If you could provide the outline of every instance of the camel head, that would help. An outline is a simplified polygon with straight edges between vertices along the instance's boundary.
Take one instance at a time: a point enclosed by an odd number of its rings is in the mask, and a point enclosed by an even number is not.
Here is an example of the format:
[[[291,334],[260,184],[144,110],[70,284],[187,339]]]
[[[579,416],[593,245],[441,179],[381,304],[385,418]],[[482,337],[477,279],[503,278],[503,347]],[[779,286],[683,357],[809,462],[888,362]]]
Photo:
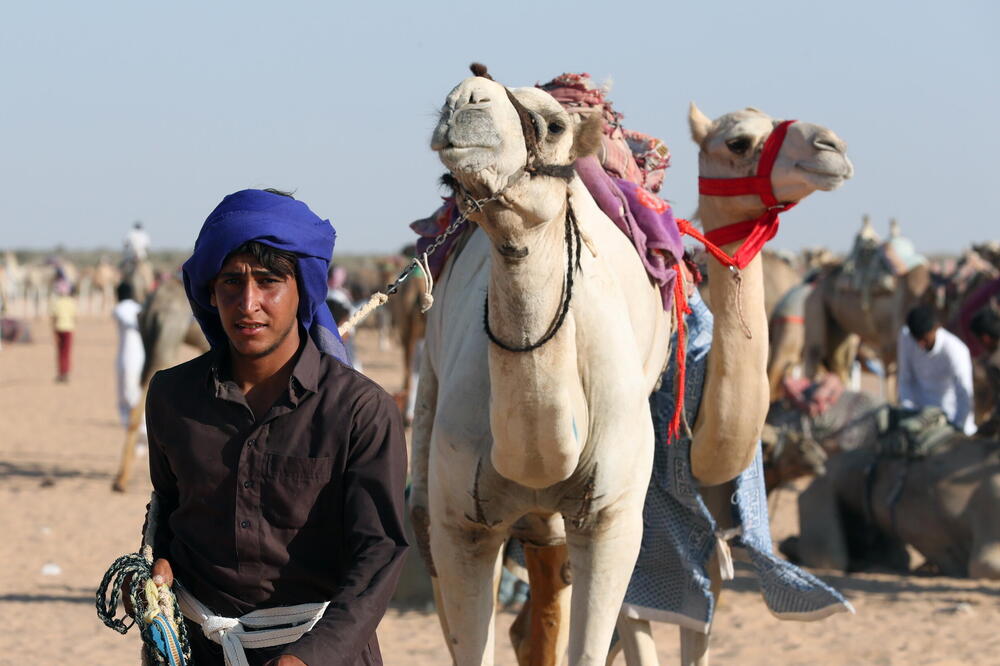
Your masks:
[[[816,190],[831,191],[853,175],[853,166],[847,156],[845,142],[829,129],[806,122],[794,122],[789,128],[771,173],[772,188],[777,201],[789,203],[798,202]],[[724,115],[713,121],[706,116],[692,102],[689,114],[689,123],[693,140],[700,146],[699,175],[704,178],[737,178],[754,176],[766,139],[781,122],[756,109],[749,108]],[[715,203],[737,217],[755,217],[763,212],[764,204],[754,195],[731,197],[710,197]]]
[[[596,114],[581,121],[578,114],[569,115],[549,93],[533,87],[509,89],[494,81],[480,65],[472,70],[480,74],[464,80],[448,94],[430,144],[439,155],[455,183],[470,196],[481,199],[501,193],[501,204],[515,208],[523,226],[530,227],[559,216],[565,204],[567,184],[573,173],[572,165],[577,158],[595,152],[600,142],[600,117]],[[469,218],[483,225],[483,217],[473,214]],[[494,230],[484,225],[487,232],[496,241]],[[516,229],[502,235],[517,234]]]

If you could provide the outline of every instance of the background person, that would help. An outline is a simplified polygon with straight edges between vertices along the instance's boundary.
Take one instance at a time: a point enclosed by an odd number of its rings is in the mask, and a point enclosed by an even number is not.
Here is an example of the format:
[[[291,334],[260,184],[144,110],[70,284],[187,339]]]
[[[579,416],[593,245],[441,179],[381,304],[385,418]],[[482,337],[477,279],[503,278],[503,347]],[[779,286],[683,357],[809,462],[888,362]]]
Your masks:
[[[121,424],[127,428],[131,412],[142,397],[141,376],[145,355],[138,319],[142,306],[134,300],[133,286],[127,282],[122,282],[116,287],[117,303],[112,312],[112,316],[117,325],[119,343],[116,357],[117,403]],[[144,440],[146,435],[146,427],[143,421],[140,425],[140,440]],[[137,450],[144,450],[145,443],[140,441],[137,445]]]
[[[150,237],[144,229],[141,221],[137,221],[133,225],[133,227],[126,235],[123,241],[123,258],[124,262],[133,262],[137,263],[146,260],[151,243]]]
[[[56,281],[56,290],[57,296],[52,305],[52,312],[51,316],[57,351],[57,382],[68,382],[71,369],[71,361],[73,334],[75,330],[76,314],[76,304],[73,294],[74,289],[66,279]]]
[[[973,411],[973,373],[970,352],[964,343],[955,335],[941,327],[931,306],[918,306],[908,314],[905,326],[899,334],[897,352],[899,399],[902,406],[911,408],[938,407],[942,409],[950,422],[969,436],[976,432]]]

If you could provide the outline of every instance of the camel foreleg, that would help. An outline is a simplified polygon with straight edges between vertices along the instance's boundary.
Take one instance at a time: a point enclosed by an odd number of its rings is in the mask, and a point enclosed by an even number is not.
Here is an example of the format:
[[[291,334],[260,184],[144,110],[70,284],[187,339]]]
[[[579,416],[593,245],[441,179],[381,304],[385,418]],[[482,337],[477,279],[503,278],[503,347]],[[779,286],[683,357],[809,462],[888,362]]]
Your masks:
[[[618,653],[623,652],[625,656],[625,665],[630,666],[658,666],[659,662],[655,642],[652,635],[651,626],[649,621],[629,617],[622,613],[618,617],[617,626],[619,640],[612,649],[607,663],[611,664]]]
[[[596,524],[569,531],[567,535],[573,579],[569,657],[569,663],[575,666],[599,666],[606,663],[613,633],[631,574],[639,551],[642,535],[642,508],[645,486],[641,492],[632,489],[618,501],[617,506],[607,507],[595,515]]]
[[[537,546],[524,543],[525,561],[529,576],[531,595],[510,630],[510,637],[520,666],[559,666],[562,662],[568,645],[570,620],[569,615],[571,591],[570,568],[566,544],[547,546]]]
[[[494,665],[496,580],[499,575],[500,559],[504,537],[503,532],[470,523],[450,524],[432,519],[437,512],[432,505],[431,547],[438,574],[437,580],[443,617],[439,614],[454,661],[459,666],[490,666]]]
[[[709,659],[710,633],[704,633],[680,626],[681,666],[709,666]],[[708,569],[711,582],[711,592],[716,601],[715,612],[719,612],[718,601],[720,597],[722,585],[722,576],[720,568],[718,548],[709,560]]]
[[[127,430],[119,468],[112,486],[113,491],[120,492],[125,492],[128,481],[134,461],[136,443],[144,414],[144,410],[147,385],[143,390],[142,397],[130,411]]]

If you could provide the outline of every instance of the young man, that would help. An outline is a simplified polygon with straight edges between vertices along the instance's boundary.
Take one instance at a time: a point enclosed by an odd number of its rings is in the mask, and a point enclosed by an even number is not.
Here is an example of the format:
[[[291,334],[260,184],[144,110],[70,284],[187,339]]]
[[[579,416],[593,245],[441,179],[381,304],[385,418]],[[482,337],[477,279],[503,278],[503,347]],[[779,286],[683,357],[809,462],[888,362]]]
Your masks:
[[[905,326],[899,334],[897,352],[899,398],[901,406],[916,408],[935,406],[941,408],[954,426],[972,436],[976,431],[973,412],[973,378],[971,357],[968,348],[958,337],[941,327],[932,308],[928,306],[918,306],[908,314]]]
[[[251,666],[314,666],[382,664],[375,631],[394,590],[406,548],[402,523],[406,469],[403,429],[393,400],[381,388],[346,365],[343,347],[325,303],[327,269],[333,248],[334,229],[302,203],[275,191],[245,190],[226,197],[208,217],[183,272],[188,298],[213,349],[197,359],[154,375],[146,407],[153,492],[143,537],[154,549],[153,578],[172,583],[187,619],[195,664],[238,663],[242,651]]]

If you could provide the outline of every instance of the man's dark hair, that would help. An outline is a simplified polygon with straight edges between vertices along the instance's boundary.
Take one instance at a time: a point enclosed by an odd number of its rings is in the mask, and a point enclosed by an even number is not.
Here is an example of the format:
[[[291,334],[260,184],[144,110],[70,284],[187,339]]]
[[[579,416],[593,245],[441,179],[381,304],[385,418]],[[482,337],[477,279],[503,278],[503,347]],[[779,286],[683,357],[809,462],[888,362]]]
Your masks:
[[[134,299],[134,288],[130,282],[120,282],[116,288],[116,297],[119,302],[128,299]]]
[[[913,338],[918,340],[922,338],[932,331],[938,324],[936,315],[932,307],[928,305],[922,305],[912,309],[909,313],[906,319],[906,324]]]
[[[990,308],[986,308],[977,312],[972,318],[970,322],[970,330],[977,336],[988,336],[995,339],[1000,340],[1000,314]]]
[[[223,262],[224,265],[231,257],[241,254],[249,254],[269,271],[281,277],[297,276],[296,268],[298,259],[294,253],[277,249],[256,241],[249,241],[240,245],[227,255]]]

